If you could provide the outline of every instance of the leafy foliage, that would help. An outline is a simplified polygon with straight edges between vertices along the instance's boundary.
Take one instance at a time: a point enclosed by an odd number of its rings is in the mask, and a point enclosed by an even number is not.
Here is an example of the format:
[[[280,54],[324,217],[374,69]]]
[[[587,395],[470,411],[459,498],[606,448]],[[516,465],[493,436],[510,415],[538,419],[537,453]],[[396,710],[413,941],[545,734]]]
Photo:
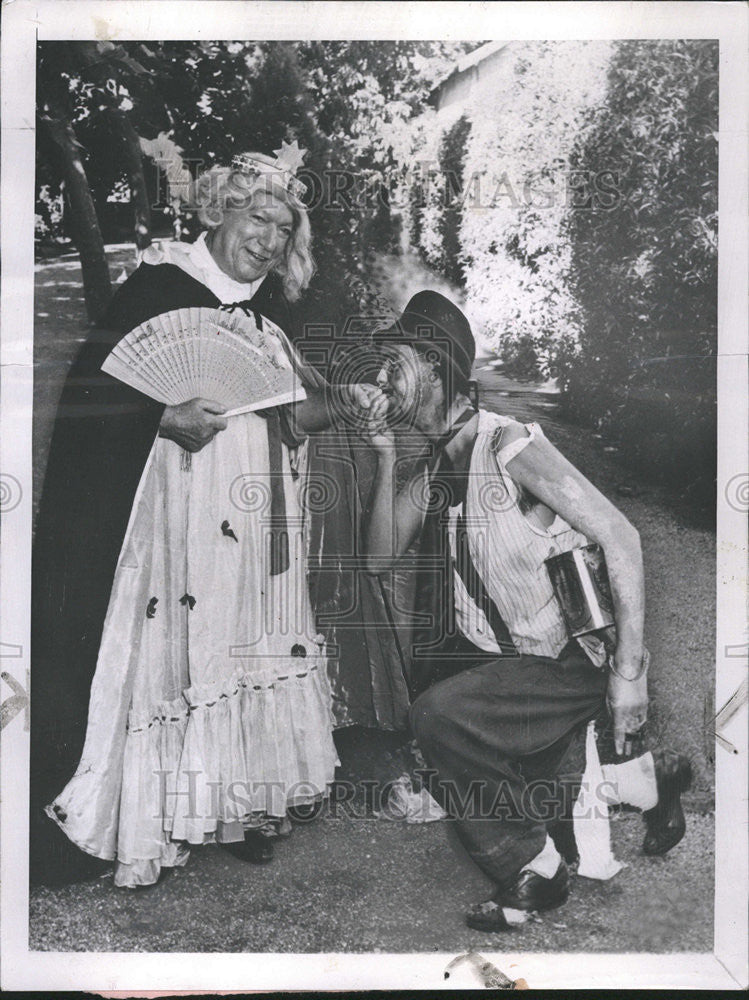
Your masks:
[[[584,122],[584,110],[603,97],[609,43],[511,43],[490,57],[467,98],[426,114],[414,136],[413,156],[436,165],[436,174],[420,209],[414,196],[409,214],[409,237],[427,263],[436,268],[464,294],[466,307],[475,323],[512,370],[519,374],[554,373],[557,343],[576,346],[579,314],[565,278],[570,259],[569,239],[564,232],[568,156]],[[463,186],[458,198],[450,198],[450,185],[457,174]]]
[[[464,159],[465,147],[471,128],[470,120],[464,114],[444,134],[441,142],[438,162],[440,173],[444,180],[445,189],[442,214],[438,221],[438,228],[441,239],[441,252],[440,269],[447,280],[460,286],[464,280],[463,256],[459,238],[460,225],[462,216],[462,194],[464,179]]]
[[[106,229],[115,223],[118,203],[126,196],[128,185],[122,146],[122,133],[119,116],[126,114],[139,133],[148,134],[152,121],[168,128],[168,119],[156,85],[162,67],[153,52],[143,44],[117,45],[110,42],[45,42],[38,45],[37,72],[37,114],[67,121],[72,125],[81,150],[82,160],[102,228]],[[57,234],[65,230],[64,219],[52,218],[49,208],[62,194],[61,175],[41,128],[37,150],[37,213],[44,219],[49,230]]]
[[[716,426],[718,120],[718,45],[715,41],[619,42],[610,65],[607,102],[590,113],[589,130],[573,153],[572,164],[585,170],[606,168],[617,173],[620,196],[608,211],[572,211],[567,220],[572,250],[570,281],[584,316],[577,351],[556,360],[571,409],[593,421],[618,442],[625,455],[659,479],[684,483],[709,500],[714,487]]]
[[[573,250],[571,280],[585,316],[580,346],[588,377],[623,386],[681,386],[688,371],[690,382],[706,389],[713,382],[711,357],[715,354],[717,310],[717,134],[718,42],[661,41],[619,43],[610,65],[607,103],[590,112],[590,129],[573,153],[572,164],[585,171],[606,168],[618,175],[619,196],[610,210],[572,211],[567,220]],[[569,364],[562,367],[569,380],[573,373]],[[683,363],[669,364],[664,359],[680,359]]]
[[[440,185],[412,192],[407,217],[410,241],[427,263],[453,281],[470,314],[512,374],[557,376],[570,411],[601,429],[632,460],[658,477],[701,491],[714,477],[717,268],[717,42],[679,41],[511,43],[484,65],[466,98],[423,115],[414,132],[412,155],[437,164],[440,176],[459,165],[463,187],[459,211],[446,205]]]

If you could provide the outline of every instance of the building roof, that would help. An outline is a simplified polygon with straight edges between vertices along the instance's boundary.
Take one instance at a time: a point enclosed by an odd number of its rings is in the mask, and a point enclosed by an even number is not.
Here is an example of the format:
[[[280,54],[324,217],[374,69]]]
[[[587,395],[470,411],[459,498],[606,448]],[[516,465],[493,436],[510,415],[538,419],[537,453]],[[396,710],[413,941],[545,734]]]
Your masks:
[[[430,97],[434,97],[449,81],[476,66],[508,45],[509,41],[492,41],[486,43],[459,59],[452,70],[451,70],[435,84],[430,92]]]

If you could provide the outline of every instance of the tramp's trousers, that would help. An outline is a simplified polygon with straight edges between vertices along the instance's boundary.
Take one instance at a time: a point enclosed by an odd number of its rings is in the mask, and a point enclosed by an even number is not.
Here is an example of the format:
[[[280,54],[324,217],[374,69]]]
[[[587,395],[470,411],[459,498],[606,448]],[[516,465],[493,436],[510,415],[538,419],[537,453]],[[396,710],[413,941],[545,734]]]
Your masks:
[[[454,820],[459,838],[475,863],[502,890],[512,885],[521,869],[542,850],[548,830],[559,820],[571,827],[572,810],[584,769],[584,735],[586,723],[597,715],[604,705],[608,672],[594,667],[574,640],[568,644],[557,659],[526,655],[492,660],[455,675],[425,691],[413,704],[410,715],[413,732],[431,772],[428,781],[431,793]]]

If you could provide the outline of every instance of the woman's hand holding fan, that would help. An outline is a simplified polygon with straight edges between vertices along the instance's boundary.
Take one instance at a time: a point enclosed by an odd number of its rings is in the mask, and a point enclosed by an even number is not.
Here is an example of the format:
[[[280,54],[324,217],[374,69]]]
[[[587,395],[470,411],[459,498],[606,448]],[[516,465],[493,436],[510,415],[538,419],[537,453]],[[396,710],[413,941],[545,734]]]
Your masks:
[[[218,432],[226,428],[227,420],[221,415],[225,413],[225,408],[213,401],[199,398],[195,398],[184,403],[166,407],[159,428],[159,436],[174,441],[188,452],[196,453],[212,440]]]

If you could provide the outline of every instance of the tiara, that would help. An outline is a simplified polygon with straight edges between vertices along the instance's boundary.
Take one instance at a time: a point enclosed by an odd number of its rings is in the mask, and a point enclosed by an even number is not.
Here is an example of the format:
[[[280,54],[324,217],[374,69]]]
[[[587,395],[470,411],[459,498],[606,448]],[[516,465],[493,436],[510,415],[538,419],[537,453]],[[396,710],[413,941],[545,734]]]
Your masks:
[[[291,145],[283,141],[280,149],[274,150],[275,160],[270,157],[251,153],[243,153],[234,156],[232,160],[232,168],[237,171],[252,178],[267,177],[273,177],[274,181],[281,184],[284,189],[298,198],[302,197],[306,190],[303,184],[295,175],[297,170],[302,164],[307,151],[300,148],[296,140]]]

